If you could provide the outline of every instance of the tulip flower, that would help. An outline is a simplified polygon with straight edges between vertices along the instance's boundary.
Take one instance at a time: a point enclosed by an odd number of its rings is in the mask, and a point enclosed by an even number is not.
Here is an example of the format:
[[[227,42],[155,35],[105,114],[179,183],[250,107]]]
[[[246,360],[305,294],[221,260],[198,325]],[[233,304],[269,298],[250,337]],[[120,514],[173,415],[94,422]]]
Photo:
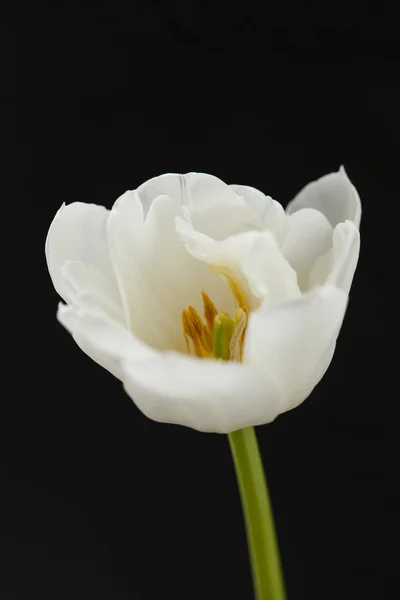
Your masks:
[[[360,200],[343,169],[306,186],[284,211],[280,204],[252,187],[225,184],[217,178],[205,174],[169,175],[159,176],[120,196],[110,212],[101,206],[76,202],[60,208],[50,228],[46,243],[47,263],[55,288],[66,303],[59,306],[58,318],[85,353],[122,380],[124,387],[141,411],[154,420],[185,425],[202,431],[229,432],[252,425],[261,425],[303,402],[326,371],[333,355],[359,253]],[[241,335],[235,334],[236,344],[228,361],[219,360],[214,356],[212,315],[227,314],[232,320],[237,309],[243,310]]]
[[[357,191],[342,168],[307,185],[284,210],[278,202],[254,188],[241,185],[228,185],[208,174],[166,174],[149,180],[133,191],[125,192],[109,211],[99,205],[76,202],[60,208],[50,227],[46,242],[47,265],[55,288],[65,303],[59,305],[58,318],[84,352],[122,381],[125,389],[141,411],[155,421],[179,424],[206,432],[229,433],[242,492],[253,485],[244,483],[250,471],[243,466],[252,455],[248,468],[262,469],[251,427],[271,422],[280,414],[301,404],[321,379],[332,360],[359,254],[361,205]],[[268,550],[253,548],[253,572],[258,598],[284,598],[277,560],[271,568],[278,583],[265,582],[256,561]],[[257,497],[264,497],[263,511],[269,514],[269,529],[274,529],[265,490],[257,494],[253,486],[253,500],[242,493],[243,501],[257,504]],[[255,522],[250,516],[247,522],[250,546],[258,543],[250,532]],[[273,534],[268,552],[277,556]]]

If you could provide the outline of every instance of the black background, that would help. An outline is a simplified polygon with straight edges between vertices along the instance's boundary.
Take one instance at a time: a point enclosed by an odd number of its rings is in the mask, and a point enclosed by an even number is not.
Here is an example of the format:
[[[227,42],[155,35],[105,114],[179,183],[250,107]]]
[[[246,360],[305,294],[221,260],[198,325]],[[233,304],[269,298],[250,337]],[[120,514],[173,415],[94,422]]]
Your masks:
[[[110,206],[121,193],[162,172],[208,171],[228,182],[255,185],[284,204],[307,182],[344,164],[363,201],[362,250],[349,308],[334,361],[324,380],[302,406],[258,430],[275,512],[289,600],[397,598],[398,526],[398,333],[398,256],[400,100],[400,19],[394,5],[350,3],[273,4],[245,1],[236,10],[232,3],[168,2],[133,2],[126,8],[109,1],[91,10],[65,2],[21,7],[4,29],[3,105],[5,157],[3,164],[2,275],[2,356],[0,599],[56,599],[253,598],[240,506],[226,438],[148,421],[124,393],[119,382],[87,358],[55,319],[57,300],[44,262],[44,241],[48,226],[62,202],[83,201]]]

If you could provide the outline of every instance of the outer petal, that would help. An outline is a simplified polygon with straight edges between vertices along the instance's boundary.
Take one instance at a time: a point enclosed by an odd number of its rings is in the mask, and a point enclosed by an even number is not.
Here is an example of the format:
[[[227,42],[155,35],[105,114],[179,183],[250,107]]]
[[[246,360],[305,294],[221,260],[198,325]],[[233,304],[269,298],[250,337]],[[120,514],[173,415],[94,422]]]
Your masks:
[[[318,259],[315,263],[310,274],[310,285],[321,285],[325,283],[335,285],[347,293],[349,293],[358,260],[360,247],[360,235],[359,231],[351,220],[337,225],[333,233],[333,245],[332,249]]]
[[[351,221],[347,221],[338,225],[335,229],[333,235],[333,264],[332,269],[327,279],[327,283],[336,285],[347,293],[349,292],[358,260],[360,248],[360,235],[358,230]]]
[[[184,203],[188,207],[192,225],[196,230],[205,234],[216,240],[222,240],[232,235],[251,230],[259,230],[263,228],[263,221],[259,213],[246,203],[243,198],[236,193],[233,188],[214,176],[194,173],[190,173],[185,176],[184,183]]]
[[[314,264],[318,257],[326,253],[332,246],[332,236],[333,230],[327,218],[320,212],[314,209],[307,208],[298,210],[287,218],[287,229],[282,248],[282,253],[296,271],[298,276],[298,281],[300,288],[304,291],[308,289],[310,272]]]
[[[143,212],[145,217],[146,217],[151,205],[156,198],[160,196],[167,195],[172,199],[177,200],[180,202],[183,197],[184,183],[185,174],[183,175],[172,173],[168,173],[150,179],[139,186],[136,190],[136,192],[143,206]]]
[[[337,172],[326,175],[315,181],[305,186],[294,199],[288,205],[286,209],[287,214],[291,214],[303,208],[313,208],[325,214],[332,226],[334,227],[340,222],[347,220],[351,220],[359,228],[361,216],[361,202],[357,191],[349,179],[343,167]]]
[[[225,310],[226,300],[229,296],[225,283],[204,264],[194,259],[185,249],[176,231],[175,224],[175,217],[183,212],[179,201],[168,196],[158,196],[151,205],[147,217],[143,219],[142,206],[137,192],[131,192],[122,196],[114,205],[108,223],[108,228],[110,247],[128,320],[129,326],[136,336],[148,344],[159,350],[176,350],[185,351],[186,347],[182,327],[182,311],[192,305],[202,314],[203,310],[201,291],[207,292],[219,310]]]
[[[211,360],[202,360],[172,352],[158,353],[141,342],[126,329],[98,309],[90,310],[59,304],[58,319],[72,334],[84,352],[114,375],[123,380],[125,389],[143,413],[153,420],[183,425],[203,431],[226,433],[250,425],[262,424],[273,420],[281,410],[281,394],[276,385],[263,373],[242,364]]]
[[[232,206],[237,203],[237,195],[232,191],[228,185],[218,178],[210,174],[190,172],[192,173],[182,174],[170,173],[155,177],[141,184],[136,190],[143,204],[145,215],[154,199],[162,195],[168,195],[171,199],[179,201],[181,205],[185,205],[191,210],[199,208],[203,204],[211,206],[212,204],[221,202],[225,204],[231,202]]]
[[[61,270],[71,303],[77,307],[93,308],[97,307],[102,310],[110,317],[122,324],[126,326],[126,321],[124,311],[121,304],[121,298],[118,289],[115,285],[111,285],[110,282],[103,274],[92,267],[79,262],[66,261]]]
[[[151,419],[161,422],[179,424],[206,432],[226,433],[252,425],[259,425],[272,421],[281,411],[281,395],[279,389],[265,373],[241,364],[214,360],[203,360],[173,353],[166,353],[148,361],[124,361],[124,387],[141,411]]]
[[[143,204],[145,216],[152,202],[160,195],[167,195],[173,200],[179,202],[181,206],[186,208],[195,229],[212,237],[221,240],[230,235],[251,229],[263,229],[263,222],[260,214],[244,201],[242,197],[236,194],[233,189],[218,178],[208,174],[198,173],[188,173],[184,175],[176,174],[167,174],[152,179],[139,186],[137,192]]]
[[[97,363],[120,379],[124,378],[120,362],[124,359],[130,359],[139,360],[152,358],[155,352],[136,338],[123,326],[112,319],[103,311],[98,308],[90,309],[60,304],[58,309],[57,318],[72,335],[81,349]]]
[[[69,298],[68,290],[62,274],[62,267],[66,261],[77,261],[93,267],[107,279],[113,287],[117,285],[110,259],[107,240],[106,225],[109,213],[104,207],[98,205],[76,202],[60,208],[51,224],[46,240],[45,250],[48,268],[56,290],[67,302]]]
[[[284,399],[282,412],[293,408],[305,400],[315,386],[319,382],[328,366],[333,354],[333,348],[340,330],[347,304],[347,294],[333,286],[326,286],[304,294],[300,299],[270,308],[262,307],[250,316],[246,337],[243,362],[266,372],[280,386]]]
[[[281,204],[270,197],[253,187],[234,184],[230,186],[237,194],[243,198],[247,205],[253,209],[261,218],[263,223],[263,227],[273,232],[276,237],[278,242],[282,241],[286,231],[286,221],[285,212]]]

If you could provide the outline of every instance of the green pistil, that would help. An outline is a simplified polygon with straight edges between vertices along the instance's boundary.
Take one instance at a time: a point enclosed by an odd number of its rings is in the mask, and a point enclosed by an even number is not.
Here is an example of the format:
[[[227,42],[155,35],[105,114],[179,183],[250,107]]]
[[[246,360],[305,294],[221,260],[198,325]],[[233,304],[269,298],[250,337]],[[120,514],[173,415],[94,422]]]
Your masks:
[[[212,336],[215,358],[219,358],[225,360],[229,360],[230,356],[230,342],[236,325],[234,320],[226,313],[220,313],[214,318]]]

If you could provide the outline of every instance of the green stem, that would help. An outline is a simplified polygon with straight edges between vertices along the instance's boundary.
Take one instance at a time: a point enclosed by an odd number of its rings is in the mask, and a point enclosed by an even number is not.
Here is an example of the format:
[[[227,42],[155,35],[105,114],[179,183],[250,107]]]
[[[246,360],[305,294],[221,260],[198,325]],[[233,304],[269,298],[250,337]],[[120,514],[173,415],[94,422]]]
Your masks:
[[[255,595],[256,600],[285,600],[285,592],[271,506],[261,458],[255,432],[252,426],[229,434],[229,440],[237,477],[245,520]]]

